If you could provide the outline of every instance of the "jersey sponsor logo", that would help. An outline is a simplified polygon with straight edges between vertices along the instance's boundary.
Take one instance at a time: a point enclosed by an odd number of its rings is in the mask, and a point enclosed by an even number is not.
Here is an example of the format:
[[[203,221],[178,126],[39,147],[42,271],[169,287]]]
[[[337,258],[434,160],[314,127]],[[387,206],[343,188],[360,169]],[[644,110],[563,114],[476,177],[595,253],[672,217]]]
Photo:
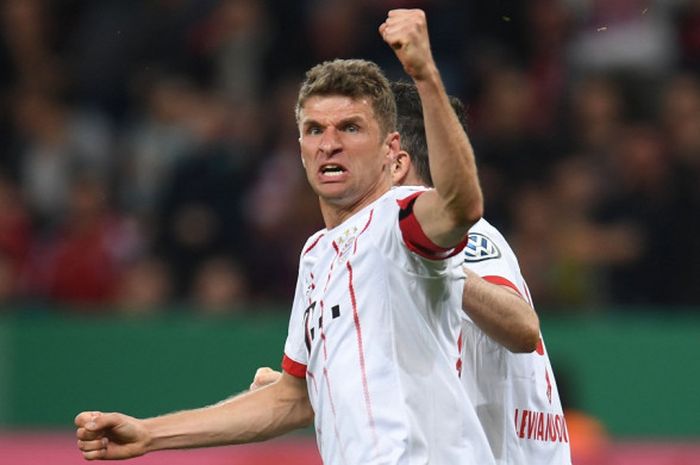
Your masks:
[[[477,262],[492,259],[500,258],[501,254],[500,250],[492,240],[486,236],[480,233],[469,233],[467,245],[464,249],[464,263]]]
[[[303,318],[304,332],[305,337],[304,338],[305,345],[309,354],[311,353],[314,342],[319,334],[316,334],[322,332],[324,327],[323,312],[323,303],[321,300],[318,319],[317,321],[315,315],[316,315],[317,301],[314,301],[305,309]],[[339,305],[333,305],[331,308],[331,316],[333,320],[341,316],[341,310]],[[320,334],[321,338],[325,338],[324,334]]]
[[[315,337],[315,329],[312,323],[312,315],[316,306],[317,301],[314,301],[305,309],[304,314],[303,321],[305,332],[305,344],[308,352],[311,353],[311,345]]]
[[[569,443],[568,429],[563,414],[545,412],[523,409],[522,410],[515,408],[514,421],[517,436],[521,439],[546,442],[563,443]]]

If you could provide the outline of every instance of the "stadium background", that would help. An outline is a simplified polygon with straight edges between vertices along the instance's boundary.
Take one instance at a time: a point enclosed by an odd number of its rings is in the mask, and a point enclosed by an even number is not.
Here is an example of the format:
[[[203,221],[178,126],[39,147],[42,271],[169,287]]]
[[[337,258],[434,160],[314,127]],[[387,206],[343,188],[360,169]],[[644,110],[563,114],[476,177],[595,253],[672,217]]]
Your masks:
[[[376,30],[388,8],[413,5],[427,10],[433,49],[449,91],[468,103],[470,135],[476,149],[486,200],[486,215],[511,241],[532,291],[563,398],[580,425],[581,451],[574,464],[699,464],[700,299],[700,2],[696,0],[533,0],[529,1],[253,0],[5,0],[0,9],[0,464],[80,463],[71,432],[72,417],[83,408],[118,409],[140,416],[204,405],[245,389],[257,365],[279,365],[299,249],[305,237],[321,225],[316,202],[300,170],[292,105],[304,69],[333,56],[375,59],[393,79],[403,75]],[[157,454],[134,463],[314,463],[313,441],[307,433],[262,446]]]

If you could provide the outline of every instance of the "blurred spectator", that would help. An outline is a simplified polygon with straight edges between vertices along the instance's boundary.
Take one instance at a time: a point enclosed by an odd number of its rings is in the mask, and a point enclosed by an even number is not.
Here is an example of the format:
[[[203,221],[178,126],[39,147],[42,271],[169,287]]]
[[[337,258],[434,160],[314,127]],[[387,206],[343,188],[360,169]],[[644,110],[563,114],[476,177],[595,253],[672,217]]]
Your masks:
[[[0,254],[6,267],[6,276],[10,282],[15,283],[17,277],[25,268],[33,237],[33,229],[30,214],[27,210],[20,192],[16,184],[8,177],[0,173]]]
[[[311,59],[318,62],[340,57],[345,58],[353,57],[360,46],[363,38],[367,38],[368,34],[360,34],[358,39],[358,30],[364,30],[362,22],[362,3],[350,0],[337,0],[321,1],[311,0],[307,2],[306,19],[306,32],[311,49],[310,51]]]
[[[566,60],[566,47],[571,34],[573,18],[571,13],[563,0],[536,0],[528,2],[527,23],[528,29],[533,33],[528,35],[529,42],[528,61],[528,74],[531,84],[534,99],[537,103],[537,111],[533,111],[531,115],[533,128],[536,132],[546,134],[555,129],[562,109],[563,98],[566,90],[568,75],[568,68]]]
[[[555,304],[560,308],[573,307],[578,309],[595,306],[610,299],[604,278],[607,268],[635,261],[641,253],[640,234],[638,228],[621,220],[604,223],[596,219],[595,215],[605,191],[599,169],[585,157],[569,157],[557,163],[554,167],[551,182],[550,201],[554,208],[551,243],[554,248],[556,259],[550,272],[556,279],[552,287],[556,294],[556,300],[545,304]]]
[[[240,310],[245,304],[249,303],[248,281],[246,275],[238,264],[220,255],[204,261],[198,270],[194,278],[194,285],[191,300],[195,311],[205,315],[219,315],[230,314]]]
[[[689,169],[700,173],[700,79],[697,75],[687,74],[680,74],[675,76],[667,82],[662,98],[660,113],[660,123],[666,137],[673,157],[680,163]]]
[[[681,63],[684,68],[688,70],[696,73],[700,72],[700,0],[686,0],[680,2],[680,8],[676,10],[675,20],[681,57]]]
[[[658,130],[647,125],[629,127],[619,134],[619,139],[612,152],[613,176],[616,180],[615,189],[600,208],[602,221],[622,221],[633,226],[642,238],[642,251],[636,259],[610,268],[609,280],[611,300],[617,303],[657,304],[675,301],[677,297],[672,293],[674,276],[679,269],[678,264],[683,262],[683,244],[678,243],[676,236],[680,231],[672,227],[677,212],[673,209],[677,193],[673,175],[674,169]]]
[[[146,315],[162,311],[169,305],[172,294],[172,285],[167,264],[161,260],[154,257],[143,257],[125,266],[121,274],[116,297],[116,305],[119,311],[129,314]]]
[[[76,109],[43,92],[26,91],[19,92],[14,96],[15,108],[15,122],[21,141],[19,156],[20,179],[30,208],[42,222],[50,225],[56,223],[65,212],[68,206],[71,184],[76,176],[90,176],[103,183],[108,183],[111,161],[112,134],[108,123],[98,114],[80,112]]]
[[[122,204],[127,210],[144,215],[153,215],[163,193],[164,186],[176,164],[195,150],[197,142],[193,131],[188,124],[188,119],[196,111],[198,96],[193,84],[188,79],[170,75],[152,77],[141,85],[141,91],[137,97],[143,108],[139,107],[139,111],[125,131],[125,139],[123,143],[124,159],[120,160],[121,178],[118,187]]]
[[[9,310],[10,306],[17,303],[17,275],[14,264],[0,251],[0,312],[4,310]]]
[[[508,65],[492,69],[485,79],[486,83],[476,110],[471,116],[476,117],[472,132],[472,139],[480,166],[480,175],[484,190],[486,208],[495,223],[508,227],[508,213],[509,205],[515,198],[515,193],[520,186],[543,181],[547,176],[547,170],[553,158],[548,140],[532,130],[535,119],[530,116],[537,111],[532,88],[524,72]]]
[[[43,0],[6,0],[0,8],[0,28],[2,32],[0,44],[7,66],[0,67],[1,81],[7,85],[26,88],[36,92],[47,92],[62,89],[65,85],[64,66],[56,52],[56,39],[52,21],[53,13],[50,2]]]
[[[183,157],[172,169],[165,184],[157,214],[156,249],[173,267],[173,277],[178,297],[184,297],[189,293],[194,273],[204,259],[213,254],[224,253],[240,254],[246,247],[246,230],[242,215],[242,205],[256,159],[261,128],[256,124],[257,108],[231,102],[220,96],[201,91],[185,122],[194,135],[196,142],[191,153]]]
[[[130,223],[110,209],[103,184],[94,178],[84,177],[72,185],[69,210],[64,222],[35,256],[34,271],[32,283],[40,293],[55,302],[88,311],[100,311],[113,303],[124,263],[137,253],[140,243],[138,232],[131,227]]]
[[[200,54],[209,58],[213,63],[213,83],[217,89],[233,99],[245,101],[258,101],[262,93],[264,62],[270,42],[270,34],[268,30],[268,16],[264,2],[257,0],[222,0],[214,7],[209,15],[197,28],[194,40]]]
[[[609,169],[609,153],[624,122],[625,110],[625,103],[616,81],[604,74],[599,74],[587,76],[575,83],[572,88],[569,99],[569,109],[565,143],[570,150],[586,152],[596,164],[600,164],[603,170]]]

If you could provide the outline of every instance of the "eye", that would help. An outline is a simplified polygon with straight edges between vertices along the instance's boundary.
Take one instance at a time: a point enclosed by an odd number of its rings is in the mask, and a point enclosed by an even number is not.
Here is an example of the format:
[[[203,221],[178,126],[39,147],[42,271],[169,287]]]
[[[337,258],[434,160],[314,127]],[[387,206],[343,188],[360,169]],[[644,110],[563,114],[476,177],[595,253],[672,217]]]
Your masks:
[[[359,126],[353,123],[348,123],[343,127],[343,131],[346,132],[351,133],[355,133],[359,132]]]
[[[318,135],[322,134],[323,131],[321,127],[316,125],[312,125],[307,127],[305,133],[308,135]]]

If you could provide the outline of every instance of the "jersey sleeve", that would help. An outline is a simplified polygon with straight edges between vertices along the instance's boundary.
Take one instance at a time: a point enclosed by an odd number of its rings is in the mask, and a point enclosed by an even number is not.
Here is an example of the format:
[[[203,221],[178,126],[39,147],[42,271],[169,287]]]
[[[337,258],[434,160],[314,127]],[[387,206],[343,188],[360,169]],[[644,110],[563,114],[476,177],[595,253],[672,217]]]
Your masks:
[[[506,240],[499,234],[489,228],[480,228],[478,222],[476,226],[470,230],[467,244],[463,251],[464,265],[476,273],[485,280],[494,284],[509,287],[515,291],[525,299],[529,301],[526,288],[515,255]]]
[[[304,285],[301,264],[300,265],[292,310],[289,322],[287,337],[284,348],[284,354],[282,360],[282,369],[289,374],[299,378],[305,378],[308,361],[308,353],[305,340],[305,314],[306,306],[304,302]]]
[[[423,230],[414,213],[413,208],[415,201],[424,191],[418,191],[402,199],[397,200],[400,208],[399,213],[399,225],[403,240],[409,250],[425,258],[432,260],[442,260],[459,254],[467,244],[467,237],[453,248],[444,248],[433,243],[426,235]]]

